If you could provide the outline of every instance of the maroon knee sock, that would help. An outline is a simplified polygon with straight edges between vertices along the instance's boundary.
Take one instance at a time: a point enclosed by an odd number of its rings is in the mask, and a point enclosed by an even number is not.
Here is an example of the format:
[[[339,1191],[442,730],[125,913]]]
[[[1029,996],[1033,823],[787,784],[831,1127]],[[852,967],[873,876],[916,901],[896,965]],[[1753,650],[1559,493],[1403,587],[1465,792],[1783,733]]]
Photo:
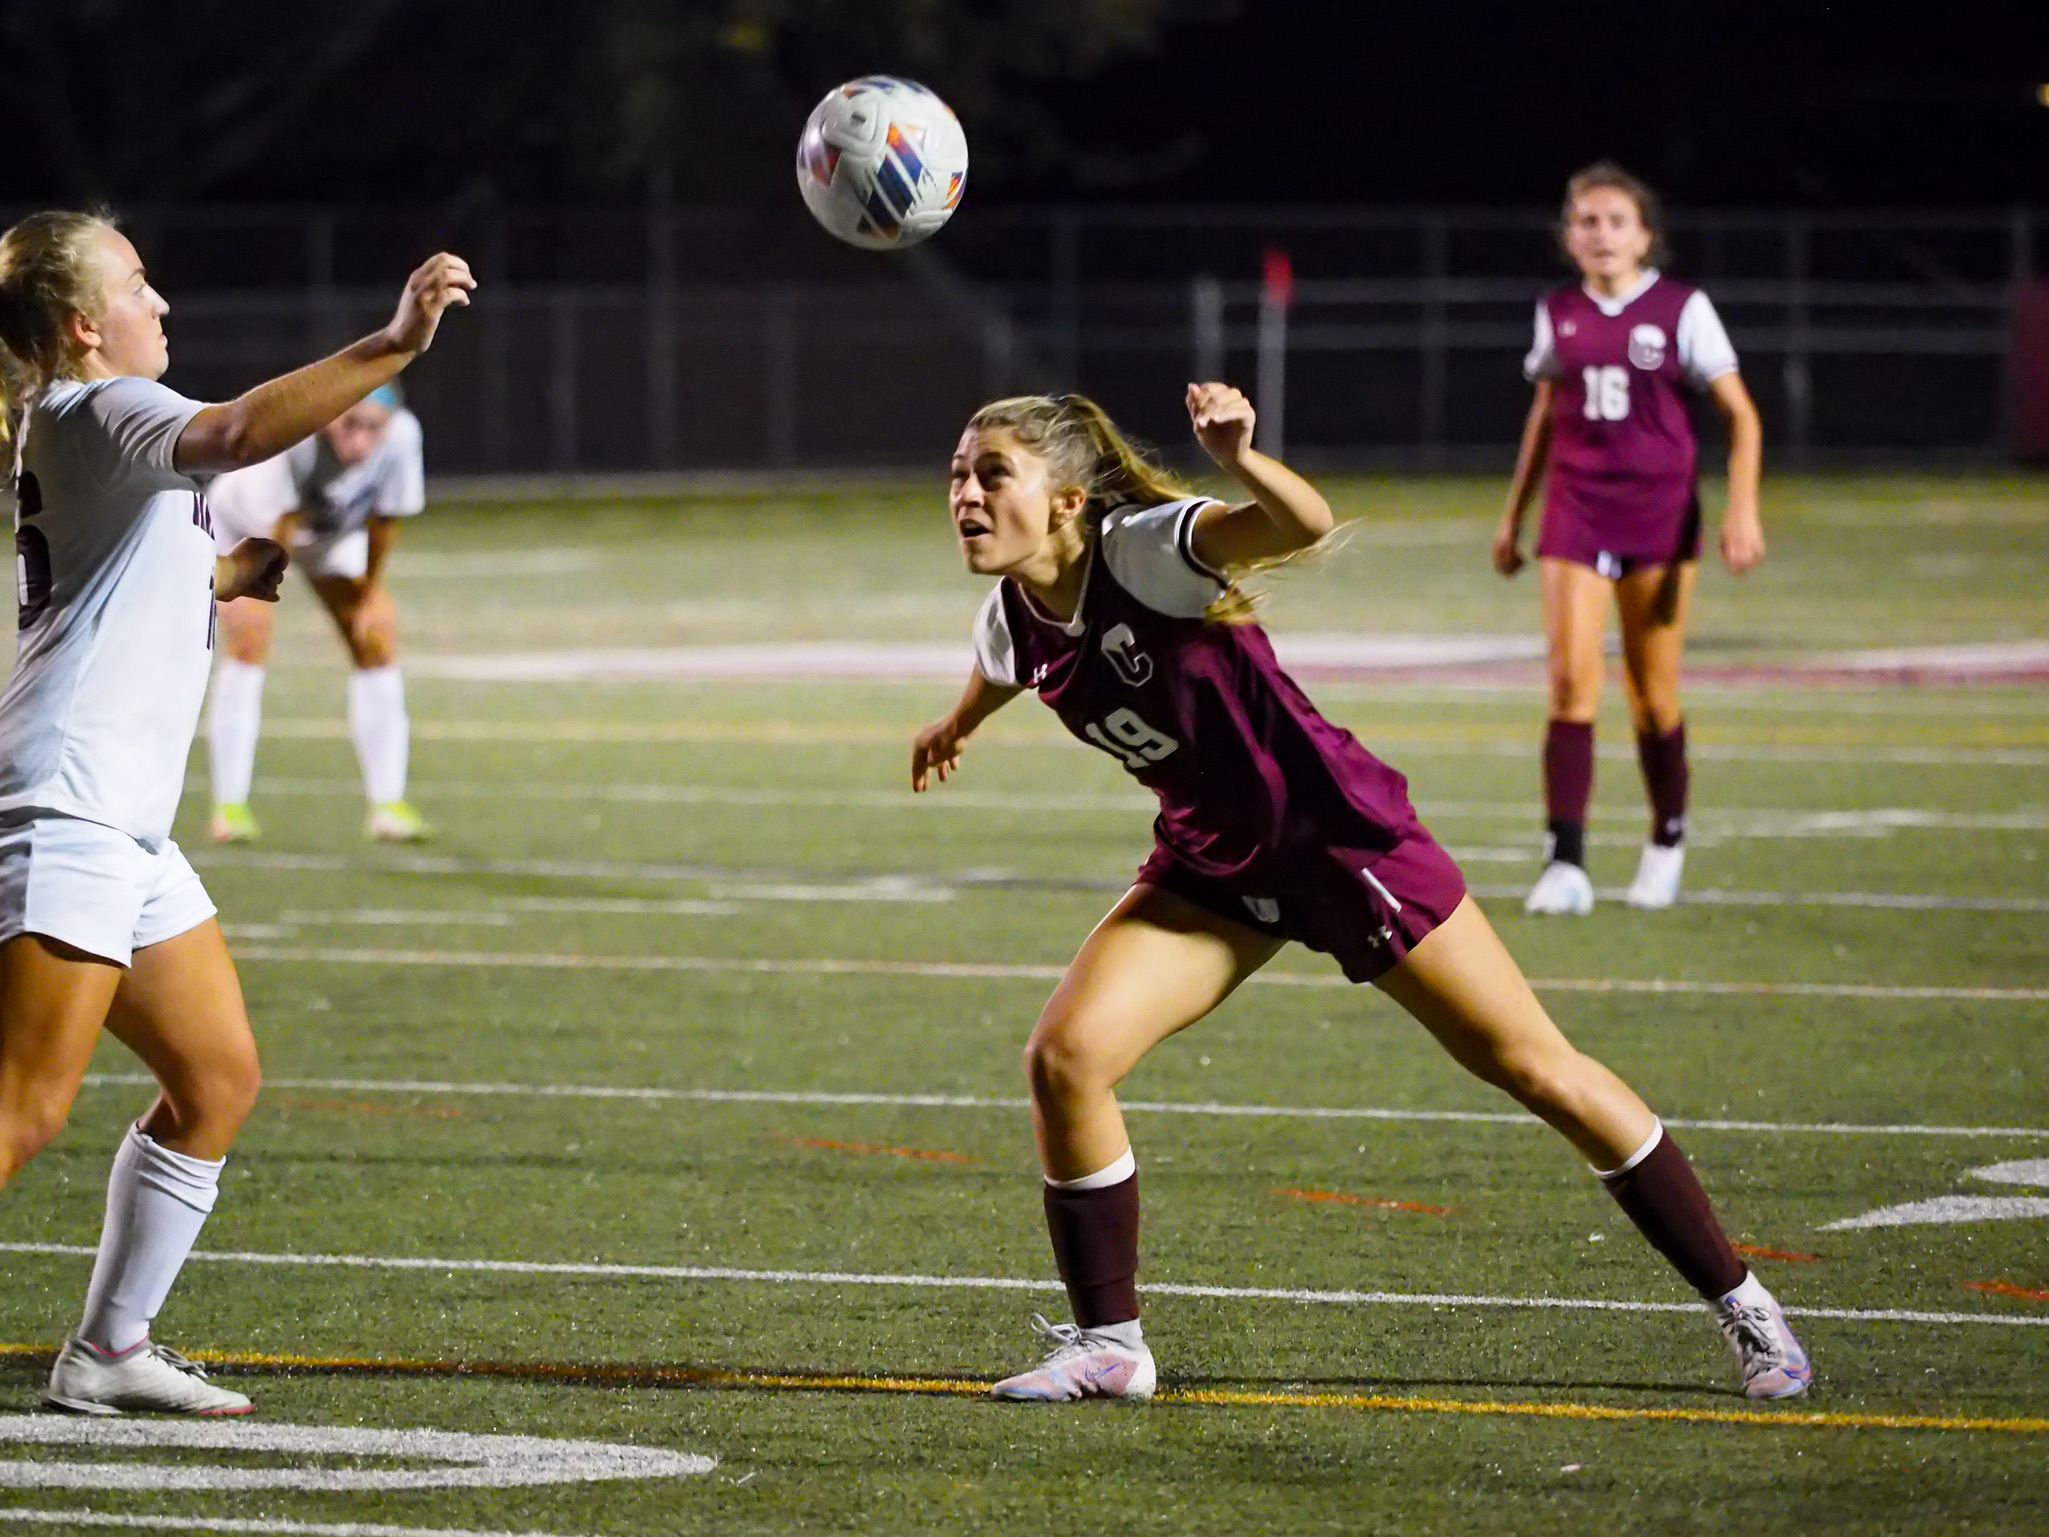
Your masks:
[[[1649,1154],[1624,1171],[1599,1175],[1609,1192],[1650,1243],[1670,1261],[1684,1279],[1705,1297],[1718,1298],[1740,1285],[1748,1269],[1732,1247],[1687,1159],[1667,1132],[1662,1132]]]
[[[1651,842],[1661,846],[1675,846],[1684,840],[1690,778],[1686,749],[1685,725],[1683,721],[1668,732],[1639,732],[1637,739],[1639,756],[1652,813]]]
[[[1548,722],[1543,751],[1543,772],[1552,859],[1584,867],[1584,831],[1594,774],[1594,724],[1553,719]]]
[[[1067,1289],[1075,1322],[1084,1328],[1130,1321],[1139,1317],[1136,1283],[1140,1205],[1136,1173],[1116,1184],[1091,1190],[1060,1189],[1048,1184],[1044,1189],[1044,1208],[1059,1273]]]

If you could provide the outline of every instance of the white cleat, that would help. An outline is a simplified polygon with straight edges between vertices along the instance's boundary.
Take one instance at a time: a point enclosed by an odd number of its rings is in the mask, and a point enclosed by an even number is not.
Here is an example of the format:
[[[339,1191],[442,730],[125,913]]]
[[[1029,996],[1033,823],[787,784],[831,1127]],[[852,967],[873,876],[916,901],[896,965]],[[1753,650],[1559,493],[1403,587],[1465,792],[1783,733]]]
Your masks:
[[[1578,865],[1554,860],[1544,870],[1524,901],[1526,914],[1584,916],[1592,911],[1595,901],[1594,888],[1586,871]]]
[[[1152,1353],[1142,1342],[1134,1348],[1086,1331],[1071,1323],[1052,1324],[1036,1313],[1033,1317],[1034,1330],[1053,1342],[1055,1347],[1035,1369],[996,1382],[990,1393],[1001,1400],[1039,1402],[1068,1402],[1088,1398],[1150,1400],[1156,1388],[1157,1375]]]
[[[109,1354],[75,1336],[67,1340],[55,1361],[43,1402],[49,1406],[76,1413],[109,1416],[138,1411],[220,1417],[247,1414],[255,1407],[247,1396],[210,1384],[203,1369],[178,1353],[147,1339],[119,1354]]]
[[[1662,910],[1676,903],[1680,888],[1685,854],[1684,843],[1669,846],[1645,844],[1635,877],[1626,892],[1625,900],[1630,907],[1642,910]]]
[[[1742,1376],[1745,1395],[1754,1399],[1780,1399],[1805,1393],[1813,1377],[1812,1365],[1772,1294],[1751,1274],[1737,1289],[1707,1304],[1737,1360]]]

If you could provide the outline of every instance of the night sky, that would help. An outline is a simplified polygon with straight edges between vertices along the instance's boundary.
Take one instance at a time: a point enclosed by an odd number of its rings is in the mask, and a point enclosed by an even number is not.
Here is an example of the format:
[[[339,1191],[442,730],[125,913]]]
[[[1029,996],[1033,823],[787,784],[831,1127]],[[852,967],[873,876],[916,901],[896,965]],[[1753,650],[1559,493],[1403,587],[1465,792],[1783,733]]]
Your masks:
[[[790,150],[805,110],[837,80],[874,70],[918,75],[952,98],[971,131],[977,201],[1370,202],[1527,206],[1552,200],[1570,169],[1602,154],[1619,157],[1685,205],[2049,206],[2049,0],[1931,4],[1644,0],[1633,7],[1547,0],[845,0],[300,0],[281,8],[230,0],[4,0],[0,26],[15,133],[0,166],[0,205],[105,197],[124,203],[630,203],[644,194],[651,164],[666,156],[682,201],[730,204],[788,200]],[[1115,13],[1166,17],[1151,46],[1086,66],[1046,65],[1048,18]],[[754,47],[733,45],[734,16],[782,17]],[[925,44],[903,41],[899,18],[924,16]]]

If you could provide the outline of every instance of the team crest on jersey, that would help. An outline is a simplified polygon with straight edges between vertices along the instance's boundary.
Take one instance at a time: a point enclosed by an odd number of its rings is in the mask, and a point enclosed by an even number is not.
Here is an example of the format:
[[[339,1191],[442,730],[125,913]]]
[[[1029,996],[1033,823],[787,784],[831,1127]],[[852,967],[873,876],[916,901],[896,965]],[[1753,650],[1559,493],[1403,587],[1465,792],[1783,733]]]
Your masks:
[[[1665,359],[1667,344],[1666,334],[1660,327],[1650,324],[1639,324],[1632,328],[1628,344],[1628,361],[1641,370],[1652,371],[1661,367]]]
[[[1150,657],[1138,649],[1135,634],[1128,625],[1119,624],[1106,631],[1101,640],[1101,650],[1125,682],[1134,688],[1144,685],[1153,676],[1153,663]]]

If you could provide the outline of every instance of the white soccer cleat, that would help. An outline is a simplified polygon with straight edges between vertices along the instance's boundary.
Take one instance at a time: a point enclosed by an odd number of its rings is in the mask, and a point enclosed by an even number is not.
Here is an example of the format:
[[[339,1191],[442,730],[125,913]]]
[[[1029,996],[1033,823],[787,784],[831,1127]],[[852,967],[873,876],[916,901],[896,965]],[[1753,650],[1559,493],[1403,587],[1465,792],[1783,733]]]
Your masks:
[[[1642,910],[1661,910],[1675,904],[1680,888],[1685,854],[1684,843],[1669,846],[1646,844],[1635,876],[1626,893],[1625,900],[1630,907]]]
[[[135,1411],[206,1416],[230,1416],[250,1413],[254,1407],[249,1397],[211,1384],[200,1365],[147,1338],[120,1354],[110,1354],[74,1336],[66,1341],[54,1364],[43,1403],[75,1413],[113,1416]]]
[[[1150,1400],[1156,1388],[1157,1375],[1152,1353],[1142,1342],[1134,1348],[1088,1332],[1071,1323],[1053,1324],[1037,1314],[1033,1315],[1034,1330],[1054,1343],[1054,1348],[1035,1369],[998,1381],[990,1391],[996,1399],[1035,1402],[1069,1402],[1087,1398]]]
[[[1755,1399],[1789,1398],[1805,1392],[1813,1377],[1812,1366],[1774,1297],[1753,1274],[1734,1290],[1708,1305],[1739,1364],[1746,1396]]]
[[[1582,867],[1562,861],[1554,861],[1547,865],[1525,900],[1524,910],[1527,914],[1585,916],[1592,911],[1595,900],[1594,888],[1587,873]]]

